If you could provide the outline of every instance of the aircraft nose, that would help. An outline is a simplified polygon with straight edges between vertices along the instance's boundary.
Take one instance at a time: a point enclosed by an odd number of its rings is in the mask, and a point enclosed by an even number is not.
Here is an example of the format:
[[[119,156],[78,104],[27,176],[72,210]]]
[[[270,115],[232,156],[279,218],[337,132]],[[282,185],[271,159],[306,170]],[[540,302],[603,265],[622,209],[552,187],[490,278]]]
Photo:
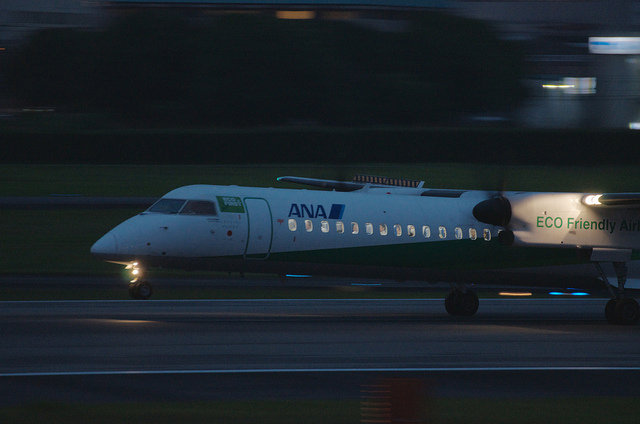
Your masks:
[[[115,237],[112,233],[108,233],[102,237],[92,246],[90,251],[92,255],[100,257],[102,256],[117,254],[118,249],[117,242]]]

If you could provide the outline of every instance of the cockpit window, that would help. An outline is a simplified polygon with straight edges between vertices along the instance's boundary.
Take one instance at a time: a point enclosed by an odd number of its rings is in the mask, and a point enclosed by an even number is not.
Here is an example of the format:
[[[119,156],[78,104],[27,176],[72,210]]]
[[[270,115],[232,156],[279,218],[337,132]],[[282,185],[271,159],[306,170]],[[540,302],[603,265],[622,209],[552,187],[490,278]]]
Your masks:
[[[209,201],[201,200],[189,200],[180,213],[182,215],[198,215],[217,216],[216,206],[213,202]]]
[[[167,199],[163,198],[158,201],[148,209],[149,212],[153,212],[169,214],[177,214],[185,203],[187,200],[179,199]]]

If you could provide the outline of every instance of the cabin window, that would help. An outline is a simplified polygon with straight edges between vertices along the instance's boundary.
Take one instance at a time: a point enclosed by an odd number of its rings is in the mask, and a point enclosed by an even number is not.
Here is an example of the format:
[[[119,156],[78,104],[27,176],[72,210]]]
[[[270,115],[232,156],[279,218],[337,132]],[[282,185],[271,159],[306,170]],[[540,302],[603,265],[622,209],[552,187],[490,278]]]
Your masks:
[[[372,235],[373,233],[373,224],[371,223],[366,223],[365,226],[365,230],[367,235]]]
[[[312,232],[313,230],[313,224],[311,220],[305,220],[305,230],[308,232]]]
[[[337,221],[336,224],[336,229],[337,233],[341,234],[344,233],[344,223],[341,221]]]
[[[171,199],[163,198],[158,201],[147,210],[150,212],[162,213],[169,214],[177,214],[185,203],[187,200],[179,199]]]
[[[439,226],[438,233],[440,239],[446,239],[447,235],[447,232],[445,227],[443,226]]]
[[[380,223],[379,228],[380,235],[386,236],[388,233],[388,229],[386,224],[381,224]]]
[[[297,221],[294,219],[289,219],[288,222],[288,227],[290,231],[296,231],[297,229]]]
[[[483,237],[485,241],[490,241],[492,237],[490,229],[484,229],[483,233]]]
[[[416,230],[414,225],[407,225],[407,233],[409,237],[415,237],[416,231]]]
[[[321,231],[324,233],[328,233],[329,231],[329,225],[328,221],[321,221]]]
[[[354,235],[359,233],[359,226],[357,222],[351,222],[351,231]]]
[[[422,229],[423,237],[426,238],[430,238],[431,236],[430,227],[428,226],[423,226]]]
[[[182,215],[190,215],[213,216],[217,216],[216,206],[213,202],[204,200],[189,200],[179,213]]]
[[[475,228],[470,228],[469,231],[469,238],[472,240],[476,240],[477,238],[477,232]]]
[[[454,230],[455,238],[459,240],[463,238],[463,232],[461,228],[460,227],[456,227]]]
[[[394,227],[394,231],[397,237],[398,235],[398,237],[402,236],[402,226],[398,224],[395,224]]]

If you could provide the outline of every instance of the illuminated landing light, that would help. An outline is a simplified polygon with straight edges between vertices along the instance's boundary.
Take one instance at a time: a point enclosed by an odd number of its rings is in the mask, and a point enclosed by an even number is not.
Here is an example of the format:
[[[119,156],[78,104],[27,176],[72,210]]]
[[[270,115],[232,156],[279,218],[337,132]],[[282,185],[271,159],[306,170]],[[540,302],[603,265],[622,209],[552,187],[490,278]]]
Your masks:
[[[543,84],[542,87],[546,89],[564,89],[575,88],[575,85],[567,84]]]
[[[549,295],[556,296],[588,296],[591,294],[584,292],[557,292],[553,291],[555,292],[549,292]]]
[[[587,206],[601,205],[600,199],[602,196],[602,194],[598,194],[596,195],[590,195],[586,196],[583,200],[584,204],[589,205]]]
[[[502,296],[521,297],[532,296],[532,293],[528,292],[499,292],[499,295]]]
[[[594,94],[596,91],[596,77],[564,77],[562,80],[541,85],[543,89],[552,90],[559,90],[566,94],[575,95],[581,95]]]
[[[629,129],[634,130],[640,130],[640,122],[630,122],[629,125]]]
[[[127,270],[131,270],[131,274],[134,279],[130,282],[133,283],[139,280],[143,275],[143,270],[140,266],[138,262],[134,262],[132,263],[127,265],[125,269]]]

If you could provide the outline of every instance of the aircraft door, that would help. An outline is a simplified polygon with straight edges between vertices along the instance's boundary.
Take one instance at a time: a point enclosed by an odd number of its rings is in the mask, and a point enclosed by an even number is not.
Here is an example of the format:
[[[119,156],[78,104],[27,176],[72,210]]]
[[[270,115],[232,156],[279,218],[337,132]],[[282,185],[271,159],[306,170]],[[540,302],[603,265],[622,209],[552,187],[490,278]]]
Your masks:
[[[272,239],[272,220],[271,211],[267,201],[261,198],[246,198],[244,199],[247,210],[249,225],[249,231],[246,249],[244,256],[249,259],[266,259],[270,251]]]

